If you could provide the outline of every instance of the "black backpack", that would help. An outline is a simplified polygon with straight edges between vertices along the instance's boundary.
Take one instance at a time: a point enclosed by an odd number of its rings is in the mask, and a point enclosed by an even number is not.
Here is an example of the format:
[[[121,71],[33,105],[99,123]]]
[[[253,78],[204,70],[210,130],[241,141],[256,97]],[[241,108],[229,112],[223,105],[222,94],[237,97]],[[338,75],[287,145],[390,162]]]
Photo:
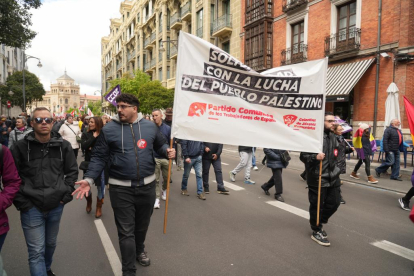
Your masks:
[[[64,120],[60,120],[62,121],[56,123],[52,128],[52,131],[55,132],[59,132],[60,129],[64,122]]]

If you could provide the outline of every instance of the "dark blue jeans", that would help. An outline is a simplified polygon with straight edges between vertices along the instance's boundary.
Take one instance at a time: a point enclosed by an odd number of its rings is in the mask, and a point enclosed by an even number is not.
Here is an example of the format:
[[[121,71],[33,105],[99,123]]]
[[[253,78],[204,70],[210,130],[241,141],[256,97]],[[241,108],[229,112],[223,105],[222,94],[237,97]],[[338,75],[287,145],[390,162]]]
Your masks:
[[[110,185],[109,194],[115,218],[115,222],[117,227],[122,260],[122,267],[123,275],[135,275],[136,269],[135,265],[136,261],[136,256],[143,252],[145,247],[144,244],[146,236],[153,210],[156,196],[155,187],[155,180],[151,183],[143,186],[129,187],[114,185]]]
[[[203,159],[202,162],[202,169],[203,187],[208,188],[209,188],[209,173],[211,165],[213,165],[214,170],[216,178],[217,185],[217,189],[220,190],[224,189],[224,186],[222,172],[221,159],[219,156],[219,158],[215,160],[209,159]]]
[[[0,252],[1,254],[1,250],[4,243],[5,239],[7,235],[7,232],[1,235],[0,236]]]
[[[376,169],[377,172],[381,174],[381,173],[385,173],[390,166],[391,166],[391,174],[390,179],[394,179],[398,178],[400,171],[400,152],[398,151],[393,151],[386,154],[386,158],[384,162],[377,168]]]
[[[194,167],[195,172],[196,176],[197,190],[197,194],[201,194],[203,192],[202,179],[202,157],[200,154],[200,156],[193,158],[191,158],[191,163],[187,163],[184,159],[184,171],[182,181],[182,185],[181,189],[183,190],[187,190],[187,187],[189,175],[191,171],[192,167]]]
[[[59,206],[47,212],[41,212],[36,207],[32,207],[29,211],[21,213],[21,222],[26,242],[28,248],[30,272],[31,276],[42,276],[46,275],[48,270],[50,270],[56,245],[60,222],[64,207],[64,204],[59,204]]]

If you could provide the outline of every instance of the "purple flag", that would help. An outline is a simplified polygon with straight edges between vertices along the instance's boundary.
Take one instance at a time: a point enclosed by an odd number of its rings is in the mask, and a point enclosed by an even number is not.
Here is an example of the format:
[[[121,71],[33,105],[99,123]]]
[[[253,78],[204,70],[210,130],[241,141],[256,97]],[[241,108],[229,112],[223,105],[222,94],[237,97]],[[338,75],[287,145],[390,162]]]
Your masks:
[[[117,96],[121,94],[121,90],[120,85],[118,85],[110,91],[105,97],[106,100],[112,104],[112,105],[117,106],[117,104],[115,100]]]
[[[341,117],[335,116],[335,123],[341,125],[343,129],[342,133],[346,133],[351,131],[353,130],[351,126],[349,126],[349,124],[345,121],[341,119],[339,118]]]

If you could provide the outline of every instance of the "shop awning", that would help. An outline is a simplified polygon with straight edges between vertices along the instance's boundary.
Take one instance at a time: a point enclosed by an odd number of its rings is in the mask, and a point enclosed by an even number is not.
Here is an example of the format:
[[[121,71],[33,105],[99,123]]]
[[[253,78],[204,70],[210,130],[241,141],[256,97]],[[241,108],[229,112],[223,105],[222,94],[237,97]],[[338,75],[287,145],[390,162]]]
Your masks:
[[[326,96],[327,101],[342,101],[348,98],[348,95],[361,78],[366,71],[374,61],[376,58],[349,63],[336,66],[328,67],[327,75],[327,79]],[[340,100],[335,100],[335,98],[339,99]]]

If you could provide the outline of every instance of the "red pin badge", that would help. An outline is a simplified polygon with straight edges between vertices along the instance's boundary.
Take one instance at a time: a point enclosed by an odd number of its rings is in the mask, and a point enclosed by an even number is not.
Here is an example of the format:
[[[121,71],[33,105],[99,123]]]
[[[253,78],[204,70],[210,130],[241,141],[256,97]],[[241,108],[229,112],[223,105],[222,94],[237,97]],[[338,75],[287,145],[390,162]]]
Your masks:
[[[139,141],[138,139],[137,146],[141,149],[145,149],[147,145],[147,143],[145,139],[140,139]]]

